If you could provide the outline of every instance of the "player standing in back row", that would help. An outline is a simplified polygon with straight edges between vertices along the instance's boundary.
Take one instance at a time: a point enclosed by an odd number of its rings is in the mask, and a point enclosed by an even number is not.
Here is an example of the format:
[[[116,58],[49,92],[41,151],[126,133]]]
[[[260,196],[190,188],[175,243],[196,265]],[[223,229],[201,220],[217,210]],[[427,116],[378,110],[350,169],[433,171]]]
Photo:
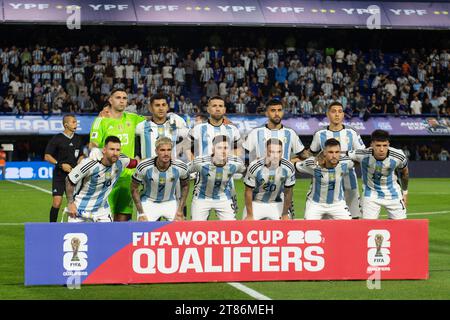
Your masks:
[[[264,126],[256,128],[249,132],[243,146],[245,153],[245,158],[246,164],[258,159],[264,158],[266,155],[266,142],[272,138],[278,138],[282,143],[282,158],[289,160],[294,163],[308,156],[304,146],[299,137],[293,129],[286,127],[281,123],[284,113],[281,101],[276,99],[273,99],[267,102],[265,114],[267,118],[267,122]],[[289,211],[292,220],[294,216],[294,206],[292,201]]]
[[[172,159],[176,159],[179,157],[181,150],[181,146],[189,130],[184,119],[174,113],[168,113],[169,109],[169,104],[167,96],[162,94],[156,94],[150,98],[149,112],[153,115],[136,126],[136,135],[139,136],[140,143],[141,157],[142,159],[153,158],[156,156],[156,143],[157,139],[164,136],[170,138],[172,141]]]
[[[343,124],[344,117],[344,113],[342,104],[335,101],[328,105],[327,116],[330,122],[328,126],[318,131],[313,135],[313,139],[310,146],[310,151],[314,154],[316,154],[323,150],[326,141],[331,138],[337,139],[340,143],[341,152],[344,152],[366,148],[360,136],[354,129]],[[361,217],[360,199],[357,178],[355,170],[351,169],[344,177],[344,192],[345,200],[351,213],[353,219],[357,219]]]
[[[122,89],[114,89],[111,93],[110,97],[108,101],[110,105],[110,118],[105,118],[97,117],[92,126],[90,134],[90,144],[91,152],[90,157],[98,160],[101,156],[98,148],[103,148],[106,137],[113,135],[118,137],[121,142],[121,150],[123,154],[130,158],[134,158],[135,154],[135,130],[138,123],[146,120],[146,118],[133,113],[123,112],[127,106],[128,102],[127,92]],[[133,209],[133,203],[130,191],[131,179],[134,170],[125,169],[122,173],[120,178],[109,196],[109,202],[111,206],[111,210],[114,216],[114,221],[127,221],[131,220]]]
[[[215,137],[221,135],[228,136],[230,145],[228,150],[233,150],[232,154],[236,156],[240,156],[240,149],[241,137],[238,128],[232,124],[225,124],[225,118],[226,108],[224,99],[219,96],[209,98],[207,110],[209,117],[207,122],[195,125],[189,132],[188,136],[188,140],[190,144],[190,148],[187,148],[188,159],[192,161],[194,158],[199,157],[210,156],[213,151],[213,144],[212,142]]]
[[[267,118],[267,122],[264,126],[256,128],[250,131],[243,145],[246,153],[246,159],[249,162],[266,157],[266,143],[269,139],[274,138],[279,139],[282,143],[282,158],[294,162],[299,161],[305,148],[299,137],[293,129],[284,126],[281,122],[284,114],[283,107],[280,100],[272,99],[266,105],[266,110],[265,114]]]

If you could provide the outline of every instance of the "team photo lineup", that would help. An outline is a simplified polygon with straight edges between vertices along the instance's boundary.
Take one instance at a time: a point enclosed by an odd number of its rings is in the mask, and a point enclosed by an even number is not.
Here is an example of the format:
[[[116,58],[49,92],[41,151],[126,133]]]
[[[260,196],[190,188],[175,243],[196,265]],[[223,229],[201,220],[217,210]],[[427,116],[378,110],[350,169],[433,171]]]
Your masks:
[[[354,0],[151,1],[147,0],[0,1],[0,247],[0,300],[40,300],[43,305],[35,310],[50,313],[57,305],[76,315],[93,312],[141,311],[161,319],[285,319],[311,311],[316,317],[337,308],[318,308],[322,300],[333,301],[334,306],[364,300],[378,301],[369,313],[387,315],[383,305],[400,300],[450,300],[450,0]],[[415,303],[401,313],[425,310]],[[50,307],[46,309],[44,300],[59,300]],[[117,300],[134,301],[130,309]],[[113,302],[110,309],[102,300]],[[72,307],[80,299],[80,308]]]
[[[152,96],[148,108],[151,116],[143,116],[124,111],[128,103],[127,91],[115,88],[109,96],[108,104],[94,121],[90,130],[89,155],[86,159],[80,154],[81,141],[75,132],[77,127],[76,115],[67,114],[63,117],[64,132],[54,137],[46,148],[45,159],[59,168],[53,178],[53,200],[49,221],[56,222],[63,194],[67,195],[67,206],[64,210],[69,222],[97,222],[130,221],[135,207],[138,221],[155,221],[163,219],[170,221],[207,221],[213,211],[219,220],[235,220],[239,209],[244,220],[280,220],[301,219],[310,220],[331,219],[335,220],[378,219],[382,207],[386,209],[389,219],[406,219],[408,186],[408,161],[403,151],[390,146],[389,132],[382,130],[372,131],[370,146],[366,146],[356,130],[343,124],[344,112],[342,104],[336,101],[328,104],[326,114],[330,124],[314,133],[310,147],[306,148],[294,130],[282,125],[283,106],[280,100],[274,99],[267,101],[265,110],[266,124],[250,131],[246,137],[242,137],[238,129],[226,116],[225,100],[218,95],[208,99],[207,116],[197,118],[193,127],[189,129],[184,118],[169,112],[169,98],[161,93]],[[302,197],[294,198],[292,190],[300,173],[311,180],[309,191]],[[238,208],[236,192],[234,186],[234,179],[242,179],[245,185],[244,208]],[[294,212],[293,202],[304,202],[304,212]],[[362,193],[360,194],[355,166],[360,168],[362,181]],[[187,213],[186,204],[189,192],[193,193],[189,217]],[[193,192],[190,189],[190,180],[194,180]]]

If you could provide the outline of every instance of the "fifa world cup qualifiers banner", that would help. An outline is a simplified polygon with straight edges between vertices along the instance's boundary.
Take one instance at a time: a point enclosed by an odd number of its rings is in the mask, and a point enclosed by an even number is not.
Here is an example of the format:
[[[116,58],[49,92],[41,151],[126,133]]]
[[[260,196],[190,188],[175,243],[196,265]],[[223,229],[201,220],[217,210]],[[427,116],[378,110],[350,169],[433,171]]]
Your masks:
[[[357,130],[361,135],[370,135],[375,129],[382,129],[390,132],[391,135],[418,135],[422,136],[437,135],[450,135],[450,117],[442,117],[438,119],[434,117],[405,118],[387,117],[378,117],[370,118],[367,122],[355,117],[354,118],[345,120],[343,124],[351,126]],[[0,116],[0,135],[53,135],[63,131],[62,116],[52,116],[48,117],[36,116]],[[295,130],[300,136],[313,135],[315,131],[329,124],[327,117],[316,117],[306,118],[285,116],[283,124]],[[247,134],[254,128],[264,125],[267,120],[264,116],[250,116],[228,115],[228,118],[236,125],[243,136]],[[88,135],[93,122],[95,118],[94,116],[77,116],[78,123],[77,132],[79,134]],[[190,128],[194,123],[194,118],[185,115],[182,115]]]
[[[35,285],[141,283],[256,281],[291,280],[364,280],[376,274],[378,279],[428,279],[428,220],[399,220],[316,221],[292,220],[288,221],[236,221],[116,223],[58,224],[42,223],[26,223],[25,228],[25,285]]]
[[[449,11],[450,7],[449,3],[417,2],[348,1],[290,0],[247,0],[243,1],[223,0],[118,0],[98,1],[92,0],[72,1],[68,0],[52,1],[37,0],[15,1],[3,0],[3,8],[4,16],[2,21],[9,22],[28,22],[75,23],[77,19],[82,23],[95,24],[146,24],[223,25],[251,25],[255,26],[266,25],[304,26],[321,27],[325,26],[364,27],[370,26],[396,28],[436,28],[446,29],[450,27]],[[74,9],[79,9],[79,14],[74,13]]]

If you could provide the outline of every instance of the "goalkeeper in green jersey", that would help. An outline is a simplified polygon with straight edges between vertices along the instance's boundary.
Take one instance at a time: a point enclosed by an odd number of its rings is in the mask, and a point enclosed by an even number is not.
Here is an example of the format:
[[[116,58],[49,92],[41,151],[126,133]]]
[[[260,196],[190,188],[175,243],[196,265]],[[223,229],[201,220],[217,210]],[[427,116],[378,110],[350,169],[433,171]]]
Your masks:
[[[121,142],[121,152],[129,158],[135,158],[135,129],[138,123],[147,120],[144,116],[126,112],[124,111],[128,103],[128,99],[126,91],[122,89],[113,89],[108,100],[109,104],[109,117],[97,117],[92,126],[90,134],[90,146],[91,152],[89,157],[95,159],[102,156],[100,148],[104,147],[104,142],[108,136],[117,136]],[[114,221],[127,221],[131,220],[133,209],[133,203],[130,191],[131,180],[134,170],[125,168],[109,196],[109,203],[114,217]]]

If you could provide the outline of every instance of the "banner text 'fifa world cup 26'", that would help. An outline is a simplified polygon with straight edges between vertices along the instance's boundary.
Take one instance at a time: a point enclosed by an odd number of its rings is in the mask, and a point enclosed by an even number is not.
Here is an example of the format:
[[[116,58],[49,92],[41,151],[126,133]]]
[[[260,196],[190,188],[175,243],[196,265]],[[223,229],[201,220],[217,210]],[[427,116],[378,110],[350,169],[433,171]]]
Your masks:
[[[428,279],[428,220],[381,221],[311,221],[296,220],[292,221],[235,221],[126,223],[48,224],[31,223],[26,225],[26,252],[25,285],[66,284],[69,278],[78,277],[81,284],[118,283],[153,283],[176,282],[307,280],[329,280],[366,279],[375,272],[379,272],[381,279]]]

